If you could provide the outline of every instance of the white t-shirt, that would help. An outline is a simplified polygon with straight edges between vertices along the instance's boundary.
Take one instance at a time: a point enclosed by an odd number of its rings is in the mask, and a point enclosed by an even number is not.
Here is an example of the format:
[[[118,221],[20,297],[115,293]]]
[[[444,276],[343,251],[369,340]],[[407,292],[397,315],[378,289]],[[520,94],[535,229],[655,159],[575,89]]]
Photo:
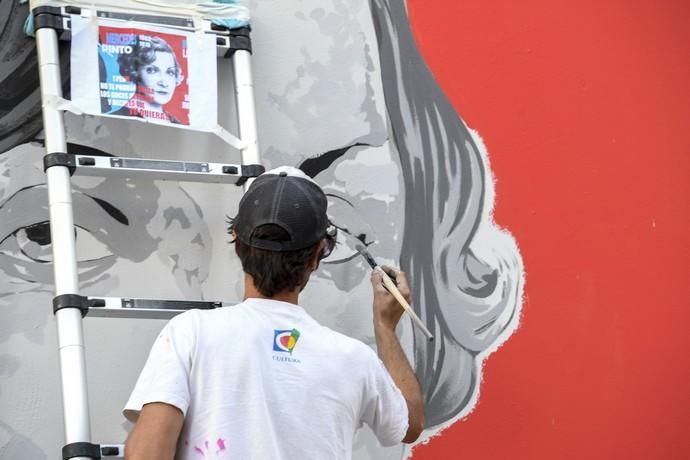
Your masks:
[[[163,402],[179,408],[186,417],[177,448],[177,460],[204,458],[252,459],[351,459],[354,431],[365,422],[370,426],[382,444],[388,446],[401,442],[408,428],[408,409],[404,398],[374,351],[361,342],[321,326],[299,306],[279,301],[251,298],[238,305],[214,310],[191,310],[172,319],[164,328],[155,342],[133,392],[123,411],[126,418],[135,421],[143,405],[152,402]]]

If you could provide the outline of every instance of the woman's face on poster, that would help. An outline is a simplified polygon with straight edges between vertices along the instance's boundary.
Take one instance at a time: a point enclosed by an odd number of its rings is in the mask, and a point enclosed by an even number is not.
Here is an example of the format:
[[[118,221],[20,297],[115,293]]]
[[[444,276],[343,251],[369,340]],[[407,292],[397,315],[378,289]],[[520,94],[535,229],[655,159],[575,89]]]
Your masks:
[[[138,91],[150,102],[158,106],[162,106],[168,103],[172,99],[176,87],[178,83],[178,67],[172,52],[160,51],[156,51],[152,62],[148,64],[143,64],[137,68],[139,79]]]

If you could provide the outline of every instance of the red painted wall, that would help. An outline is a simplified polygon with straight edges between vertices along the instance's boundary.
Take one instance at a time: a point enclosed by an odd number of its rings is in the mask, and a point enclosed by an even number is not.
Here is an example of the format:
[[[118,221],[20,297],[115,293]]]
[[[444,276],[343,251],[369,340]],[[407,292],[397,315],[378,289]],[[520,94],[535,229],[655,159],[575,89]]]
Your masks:
[[[409,0],[409,8],[414,31],[430,67],[464,119],[484,137],[497,181],[495,220],[511,230],[521,249],[527,273],[526,296],[520,328],[487,362],[479,402],[473,413],[415,452],[414,459],[685,459],[690,458],[690,345],[690,231],[690,1],[559,1]]]

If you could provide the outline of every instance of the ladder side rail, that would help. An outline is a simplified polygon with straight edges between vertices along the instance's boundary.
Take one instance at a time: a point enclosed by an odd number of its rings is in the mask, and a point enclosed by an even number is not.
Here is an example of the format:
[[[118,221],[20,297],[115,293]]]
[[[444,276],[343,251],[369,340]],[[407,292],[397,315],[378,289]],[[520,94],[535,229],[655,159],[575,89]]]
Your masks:
[[[261,164],[258,140],[254,94],[254,87],[252,78],[251,61],[251,51],[242,49],[234,51],[232,58],[233,60],[233,71],[238,125],[240,137],[246,147],[241,151],[243,165]],[[253,179],[251,179],[244,184],[244,191],[246,192]]]
[[[62,308],[55,313],[56,319],[61,376],[64,430],[66,444],[89,442],[91,439],[82,323],[82,312],[77,308]],[[69,169],[63,165],[47,168],[47,178],[55,289],[56,295],[78,294],[78,280],[70,176]],[[45,27],[36,30],[38,56],[46,153],[66,152],[66,144],[63,114],[47,102],[62,96],[57,34],[54,28]],[[89,460],[89,457],[72,457],[78,460]]]

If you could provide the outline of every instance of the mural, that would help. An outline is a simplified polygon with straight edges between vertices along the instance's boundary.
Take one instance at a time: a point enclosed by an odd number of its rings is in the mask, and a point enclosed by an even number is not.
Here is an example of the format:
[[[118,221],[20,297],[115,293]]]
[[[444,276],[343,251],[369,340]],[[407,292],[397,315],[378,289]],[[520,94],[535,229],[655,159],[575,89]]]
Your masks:
[[[478,397],[482,363],[517,327],[523,287],[523,264],[512,236],[492,223],[493,182],[486,152],[478,135],[466,126],[442,93],[418,52],[409,24],[405,2],[395,0],[253,1],[254,67],[260,145],[268,168],[282,164],[296,165],[315,178],[329,195],[331,218],[342,229],[337,246],[303,294],[302,303],[317,320],[373,346],[368,269],[355,253],[352,235],[362,237],[375,257],[406,269],[413,284],[414,308],[438,339],[430,344],[407,323],[401,329],[402,341],[424,388],[428,438],[472,411]],[[0,72],[2,87],[0,135],[0,305],[4,319],[0,327],[0,459],[19,448],[44,453],[31,458],[51,458],[62,443],[59,402],[55,396],[59,383],[54,325],[51,319],[52,278],[46,192],[41,162],[40,103],[33,41],[21,34],[27,6],[4,2],[1,11]],[[74,178],[74,205],[82,293],[98,295],[230,300],[240,296],[240,264],[231,257],[224,231],[224,215],[232,213],[240,194],[211,185],[124,179]],[[94,438],[104,442],[123,440],[127,427],[119,413],[161,323],[89,319],[85,320]],[[111,119],[65,115],[71,153],[238,161],[238,156],[219,141],[199,134]],[[356,459],[402,459],[410,453],[406,446],[383,449],[365,428],[355,442]],[[235,122],[229,107],[220,117],[227,127]],[[65,47],[62,54],[66,86],[69,55]],[[229,85],[222,84],[219,93],[227,99]],[[228,68],[221,68],[220,79],[229,79]]]

